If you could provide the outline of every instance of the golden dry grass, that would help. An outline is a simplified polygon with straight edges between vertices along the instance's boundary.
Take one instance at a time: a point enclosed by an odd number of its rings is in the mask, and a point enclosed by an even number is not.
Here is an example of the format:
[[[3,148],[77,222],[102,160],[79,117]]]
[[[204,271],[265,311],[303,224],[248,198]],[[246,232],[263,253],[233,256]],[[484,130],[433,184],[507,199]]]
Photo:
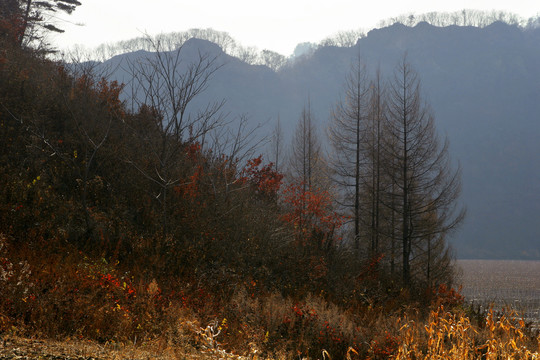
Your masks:
[[[458,360],[479,359],[493,360],[498,359],[539,359],[540,355],[538,351],[540,338],[531,337],[527,332],[526,324],[514,313],[504,314],[497,318],[493,310],[489,311],[484,324],[480,327],[472,325],[468,317],[445,311],[443,307],[431,313],[428,324],[421,326],[412,321],[404,320],[401,327],[402,339],[394,358],[395,360],[422,359]]]
[[[493,310],[488,313],[483,324],[473,325],[467,316],[450,311],[441,306],[438,310],[432,311],[426,323],[407,317],[393,319],[399,331],[395,348],[388,348],[389,352],[357,350],[350,346],[343,358],[349,360],[360,359],[429,360],[453,360],[540,359],[539,349],[540,339],[528,334],[526,324],[512,313],[505,315],[497,316]],[[72,339],[62,341],[40,340],[32,340],[14,336],[5,336],[0,351],[0,358],[18,358],[95,359],[222,359],[249,360],[260,359],[308,359],[305,355],[282,351],[261,353],[261,345],[254,341],[245,346],[248,350],[241,355],[226,349],[221,342],[220,322],[213,322],[205,326],[187,320],[179,321],[177,338],[160,339],[139,345],[108,342],[104,344]],[[324,348],[311,358],[328,360],[339,359]],[[373,344],[364,346],[371,348]]]

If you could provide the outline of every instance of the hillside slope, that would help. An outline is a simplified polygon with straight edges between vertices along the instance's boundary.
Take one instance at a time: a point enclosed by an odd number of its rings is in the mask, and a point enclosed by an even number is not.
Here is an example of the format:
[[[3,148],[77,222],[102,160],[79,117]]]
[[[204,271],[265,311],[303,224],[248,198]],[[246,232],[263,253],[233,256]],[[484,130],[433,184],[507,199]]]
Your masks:
[[[265,67],[250,65],[223,53],[219,47],[206,41],[192,39],[182,48],[186,61],[201,51],[217,55],[224,66],[215,75],[207,91],[196,100],[195,108],[220,99],[226,99],[224,110],[233,119],[240,114],[247,114],[253,127],[262,124],[260,135],[270,133],[279,115],[286,136],[291,137],[303,105],[310,99],[313,113],[322,134],[334,105],[339,98],[349,67],[359,54],[372,73],[379,66],[385,77],[389,78],[398,59],[407,53],[408,59],[421,76],[424,95],[433,108],[439,133],[449,137],[453,159],[461,164],[463,171],[463,201],[468,209],[468,217],[463,227],[450,241],[460,258],[487,258],[540,259],[537,241],[540,237],[540,224],[537,220],[540,209],[540,144],[537,140],[540,132],[540,30],[524,31],[515,26],[497,23],[484,28],[450,26],[441,28],[421,23],[412,28],[399,24],[371,31],[352,48],[322,47],[311,56],[299,59],[276,73]],[[125,69],[116,65],[138,57],[141,53],[119,55],[105,63],[112,68]],[[130,82],[126,71],[119,70],[112,76],[124,82]]]

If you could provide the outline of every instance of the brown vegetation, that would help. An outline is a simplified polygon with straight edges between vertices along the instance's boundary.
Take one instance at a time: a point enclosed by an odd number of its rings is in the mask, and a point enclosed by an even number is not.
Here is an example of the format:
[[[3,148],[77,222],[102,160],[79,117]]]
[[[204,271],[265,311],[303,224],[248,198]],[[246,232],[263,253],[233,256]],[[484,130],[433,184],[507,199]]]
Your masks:
[[[123,352],[120,357],[135,357],[147,350],[172,358],[256,358],[363,358],[378,359],[413,354],[418,358],[443,348],[432,346],[432,338],[454,341],[453,326],[469,320],[444,310],[463,311],[463,297],[442,283],[401,282],[399,274],[388,273],[382,265],[384,255],[360,257],[341,241],[343,217],[334,209],[331,192],[292,182],[282,187],[283,175],[260,157],[247,157],[242,134],[233,140],[234,148],[227,153],[208,141],[220,127],[219,102],[207,112],[189,113],[191,99],[207,86],[206,81],[215,70],[212,60],[202,55],[185,73],[179,73],[179,54],[158,52],[159,59],[138,72],[154,81],[144,94],[152,100],[131,110],[118,98],[124,86],[96,76],[89,67],[74,74],[62,64],[55,63],[3,36],[0,57],[0,304],[0,335],[8,344],[26,343],[28,352],[36,343],[20,338],[73,339],[107,349]],[[474,324],[491,335],[474,339],[470,352],[495,351],[508,355],[527,334],[522,327],[502,319],[497,324],[491,314],[487,324]],[[167,89],[170,98],[159,98],[162,89]],[[517,346],[523,357],[530,351]]]

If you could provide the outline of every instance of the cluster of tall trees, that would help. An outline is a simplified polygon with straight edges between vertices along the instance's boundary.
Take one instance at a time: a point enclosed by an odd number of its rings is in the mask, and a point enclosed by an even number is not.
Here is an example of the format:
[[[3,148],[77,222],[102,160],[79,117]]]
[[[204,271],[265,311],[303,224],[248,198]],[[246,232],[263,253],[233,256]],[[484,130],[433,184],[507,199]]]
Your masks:
[[[446,237],[461,224],[465,213],[458,201],[461,187],[460,170],[449,158],[447,138],[441,141],[435,130],[433,113],[422,97],[419,77],[404,56],[389,80],[385,80],[378,70],[371,80],[360,56],[352,66],[345,84],[343,97],[334,109],[328,129],[328,141],[331,146],[330,154],[325,154],[321,149],[321,141],[314,125],[309,105],[302,111],[291,148],[289,177],[302,185],[304,190],[328,190],[334,197],[334,208],[348,220],[342,235],[345,246],[351,248],[357,259],[378,259],[380,267],[391,279],[407,286],[414,284],[429,287],[439,283],[450,282],[453,276],[452,257]]]
[[[329,133],[333,148],[333,175],[339,187],[343,206],[352,210],[354,249],[359,252],[361,243],[366,244],[370,256],[384,255],[384,261],[392,276],[400,272],[403,284],[409,284],[413,281],[425,281],[429,286],[436,282],[446,282],[451,276],[450,255],[445,241],[448,234],[460,223],[464,216],[464,210],[459,208],[457,201],[461,188],[459,168],[454,170],[448,154],[448,139],[441,142],[435,131],[432,111],[422,99],[419,78],[405,56],[397,66],[391,79],[385,84],[378,71],[373,80],[368,80],[365,68],[359,59],[348,77],[344,99],[336,107]]]

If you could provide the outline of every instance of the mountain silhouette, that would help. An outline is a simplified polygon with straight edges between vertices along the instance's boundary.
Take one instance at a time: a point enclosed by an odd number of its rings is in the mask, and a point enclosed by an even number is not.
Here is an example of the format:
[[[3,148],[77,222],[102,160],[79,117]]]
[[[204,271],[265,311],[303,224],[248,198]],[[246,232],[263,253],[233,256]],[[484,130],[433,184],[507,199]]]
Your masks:
[[[218,46],[205,40],[190,39],[181,48],[183,60],[186,64],[203,52],[217,57],[222,66],[212,79],[207,90],[194,101],[192,110],[217,100],[226,99],[224,110],[231,118],[245,113],[253,127],[262,124],[259,134],[271,132],[279,115],[286,137],[291,138],[302,109],[309,99],[316,122],[323,135],[333,107],[341,96],[344,82],[352,64],[359,55],[372,75],[379,67],[383,76],[390,79],[394,68],[404,53],[422,80],[422,96],[431,106],[435,116],[437,129],[441,136],[448,136],[453,160],[460,163],[463,171],[463,192],[460,200],[467,206],[468,215],[461,229],[448,240],[459,258],[526,259],[540,259],[540,29],[526,30],[499,22],[483,28],[451,26],[438,28],[423,22],[411,27],[398,24],[371,31],[352,48],[320,47],[310,55],[300,57],[276,72],[262,65],[251,65],[225,54]],[[112,78],[128,84],[131,76],[125,64],[155,54],[140,51],[116,56],[101,65],[113,69]]]

